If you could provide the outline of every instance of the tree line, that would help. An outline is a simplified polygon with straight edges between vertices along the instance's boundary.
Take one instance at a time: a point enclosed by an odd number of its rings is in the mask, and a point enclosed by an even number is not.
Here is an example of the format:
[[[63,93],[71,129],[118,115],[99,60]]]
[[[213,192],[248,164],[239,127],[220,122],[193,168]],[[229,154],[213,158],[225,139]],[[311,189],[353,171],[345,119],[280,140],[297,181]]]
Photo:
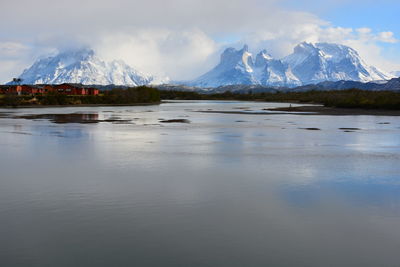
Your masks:
[[[400,92],[388,91],[368,91],[356,89],[324,91],[288,92],[273,92],[253,93],[249,91],[245,93],[235,93],[228,91],[222,93],[206,94],[202,94],[192,91],[178,91],[158,90],[155,88],[144,86],[139,86],[125,89],[117,88],[102,91],[98,96],[71,96],[55,93],[51,93],[44,95],[27,96],[7,95],[0,96],[0,106],[7,106],[42,105],[84,105],[88,104],[109,105],[124,105],[144,103],[157,103],[163,100],[232,100],[253,101],[276,102],[311,103],[315,103],[322,104],[329,107],[352,108],[400,110]]]
[[[303,92],[282,92],[278,91],[274,92],[254,93],[250,91],[246,93],[235,93],[228,91],[222,93],[208,94],[200,94],[196,92],[176,91],[161,91],[161,99],[190,100],[232,100],[253,101],[276,102],[310,103],[322,104],[328,107],[351,108],[378,109],[383,109],[400,110],[400,92],[388,91],[370,91],[355,89],[349,89],[347,90],[341,90],[319,91],[314,90]]]
[[[123,89],[116,88],[104,91],[98,95],[87,95],[85,96],[69,95],[60,94],[56,92],[40,95],[24,95],[20,96],[11,94],[3,95],[0,99],[0,105],[5,106],[14,106],[41,105],[80,105],[95,104],[102,105],[100,104],[115,105],[125,105],[143,103],[155,103],[160,102],[160,92],[154,88],[142,86]]]

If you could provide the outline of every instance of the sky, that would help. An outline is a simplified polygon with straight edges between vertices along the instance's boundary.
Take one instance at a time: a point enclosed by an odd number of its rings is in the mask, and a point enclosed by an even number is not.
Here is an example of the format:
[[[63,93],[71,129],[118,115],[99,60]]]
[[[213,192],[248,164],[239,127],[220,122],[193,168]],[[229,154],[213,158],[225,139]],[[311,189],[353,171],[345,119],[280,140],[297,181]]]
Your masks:
[[[245,44],[249,45],[251,51],[255,53],[265,48],[275,58],[281,58],[291,53],[295,45],[301,42],[330,42],[344,44],[356,49],[366,62],[385,71],[400,71],[400,4],[398,0],[273,0],[83,0],[59,1],[55,0],[0,0],[0,21],[0,83],[4,83],[19,75],[37,59],[55,54],[60,51],[90,46],[101,57],[107,60],[121,59],[133,67],[150,74],[168,76],[173,80],[185,80],[192,79],[202,74],[218,63],[220,53],[227,47],[239,48]]]

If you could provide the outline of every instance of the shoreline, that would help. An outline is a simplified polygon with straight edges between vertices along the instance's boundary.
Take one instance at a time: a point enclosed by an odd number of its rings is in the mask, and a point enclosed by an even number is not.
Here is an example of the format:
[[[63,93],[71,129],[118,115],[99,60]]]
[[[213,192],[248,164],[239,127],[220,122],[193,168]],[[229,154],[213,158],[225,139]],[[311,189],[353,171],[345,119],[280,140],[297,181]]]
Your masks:
[[[78,107],[108,107],[117,106],[115,107],[122,106],[148,106],[159,105],[163,102],[154,102],[150,103],[143,103],[123,104],[86,104],[66,105],[41,105],[11,106],[0,106],[0,109],[15,109],[34,108],[57,108]]]
[[[309,103],[309,105],[306,105],[294,107],[288,107],[266,108],[259,111],[254,111],[250,112],[244,111],[235,111],[202,110],[198,110],[195,112],[206,113],[233,114],[244,115],[304,115],[308,116],[312,115],[317,116],[315,115],[322,116],[322,115],[329,116],[363,116],[361,115],[370,116],[400,116],[400,110],[380,109],[372,109],[352,108],[348,108],[326,107],[320,104],[314,103]],[[288,102],[283,102],[290,104],[298,104],[300,103]],[[264,102],[267,103],[284,103],[282,102]]]
[[[283,112],[278,114],[306,115],[320,115],[343,116],[356,116],[362,115],[385,116],[400,116],[400,110],[375,109],[348,108],[328,107],[315,105],[313,106],[304,105],[306,106],[291,107],[269,108],[263,110],[281,112]],[[276,114],[275,112],[271,114]]]
[[[233,111],[201,110],[195,112],[208,113],[233,114],[256,115],[319,115],[342,116],[358,116],[362,115],[381,116],[400,116],[400,110],[376,109],[349,108],[327,107],[317,103],[303,103],[303,106],[289,107],[265,108],[258,112]],[[172,100],[163,100],[158,102],[146,103],[120,104],[87,104],[65,105],[37,105],[15,106],[0,106],[0,109],[22,109],[26,108],[28,109],[35,108],[58,108],[81,107],[108,107],[147,106],[151,106],[160,105],[164,103],[177,103]],[[243,102],[283,103],[294,104],[299,104],[299,102],[292,101],[284,102],[273,101],[269,102],[253,100],[244,100]],[[220,101],[241,101],[239,100],[217,100]]]

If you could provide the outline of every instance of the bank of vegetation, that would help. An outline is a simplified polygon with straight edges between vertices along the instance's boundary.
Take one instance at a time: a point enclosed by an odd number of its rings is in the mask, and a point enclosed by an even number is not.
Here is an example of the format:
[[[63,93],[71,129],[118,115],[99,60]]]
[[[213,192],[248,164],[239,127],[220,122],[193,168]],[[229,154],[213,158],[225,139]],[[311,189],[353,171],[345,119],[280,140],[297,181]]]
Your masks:
[[[322,104],[327,107],[348,108],[377,109],[400,110],[400,92],[386,91],[369,91],[354,89],[350,89],[348,90],[318,91],[296,92],[285,92],[257,93],[233,93],[228,91],[223,93],[213,94],[200,94],[195,92],[173,91],[161,91],[161,99],[182,100],[235,100],[254,101],[277,102],[307,103]]]
[[[145,86],[141,86],[126,89],[116,88],[105,90],[100,94],[95,96],[72,96],[55,93],[51,93],[44,95],[27,95],[23,96],[11,95],[0,95],[0,105],[18,107],[18,106],[53,105],[127,105],[136,104],[157,103],[163,100],[232,100],[253,101],[276,102],[305,103],[309,103],[322,104],[327,107],[374,109],[400,110],[400,92],[386,91],[368,91],[355,89],[326,91],[288,92],[282,92],[278,91],[274,92],[254,93],[250,92],[246,93],[233,93],[229,91],[223,93],[207,94],[202,94],[191,91],[172,91],[158,90],[154,88]]]
[[[0,96],[0,105],[5,106],[20,107],[18,106],[64,105],[124,105],[139,104],[156,103],[160,102],[160,92],[156,89],[144,86],[124,89],[115,88],[105,91],[98,95],[73,96],[57,93],[50,93],[43,95],[23,95],[21,96],[10,94]]]

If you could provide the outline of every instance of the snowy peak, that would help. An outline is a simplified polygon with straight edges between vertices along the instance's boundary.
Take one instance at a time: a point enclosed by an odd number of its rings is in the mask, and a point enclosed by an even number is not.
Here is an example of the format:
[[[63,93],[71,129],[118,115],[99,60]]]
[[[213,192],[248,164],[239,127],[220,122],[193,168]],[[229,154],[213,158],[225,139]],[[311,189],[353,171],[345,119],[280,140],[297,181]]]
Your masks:
[[[343,45],[328,43],[317,43],[315,44],[304,42],[294,47],[293,53],[281,60],[273,58],[265,49],[258,53],[254,61],[247,45],[240,50],[232,48],[228,48],[222,53],[220,63],[212,70],[190,83],[190,85],[205,87],[215,87],[227,85],[246,84],[272,86],[280,86],[291,87],[309,84],[314,84],[326,81],[336,81],[343,80],[365,82],[380,80],[387,80],[393,77],[393,75],[387,74],[372,66],[367,65],[361,58],[357,51],[347,46]]]
[[[163,82],[166,80],[161,80],[149,75],[144,74],[134,69],[121,60],[117,60],[110,62],[105,62],[97,56],[93,50],[85,48],[83,49],[71,50],[62,52],[55,56],[45,58],[37,61],[29,68],[25,70],[20,76],[24,84],[50,84],[73,83],[107,85],[109,84],[134,86],[150,84],[156,81]]]
[[[350,47],[338,44],[324,43],[318,43],[314,46],[322,52],[321,54],[326,58],[336,62],[340,62],[342,60],[346,58],[352,58],[356,60],[361,60],[360,56],[359,56],[358,52],[351,48]]]
[[[292,66],[296,66],[302,64],[307,58],[312,57],[318,57],[320,52],[317,48],[312,45],[308,43],[303,42],[295,47],[294,49],[294,53],[283,59],[287,63]]]
[[[244,46],[241,50],[237,50],[233,48],[228,48],[223,52],[221,56],[220,65],[226,67],[234,67],[241,66],[245,68],[250,71],[251,69],[252,62],[251,53],[249,53],[247,44],[246,46],[245,44]]]
[[[58,62],[63,65],[66,66],[80,61],[89,60],[94,57],[94,51],[88,48],[83,48],[81,49],[71,50],[67,50],[60,53],[56,56],[46,58],[41,60],[41,61],[45,61]]]
[[[256,55],[255,61],[246,44],[240,51],[234,48],[228,48],[222,53],[220,62],[215,68],[193,81],[189,83],[189,85],[202,87],[214,87],[239,84],[250,85],[289,86],[293,86],[300,85],[300,82],[292,73],[289,65],[279,60],[274,59],[265,49]]]
[[[294,76],[288,64],[273,58],[265,49],[257,54],[255,62],[255,76],[259,83],[259,84],[269,86],[288,86],[292,87],[301,84],[299,80]]]
[[[365,82],[377,80],[386,80],[391,78],[391,75],[385,73],[374,67],[368,65],[362,60],[357,51],[347,46],[343,45],[328,43],[319,43],[313,44],[304,42],[296,46],[292,54],[283,59],[292,69],[294,74],[305,84],[317,83],[325,81],[334,81],[345,80]]]
[[[265,65],[269,62],[267,61],[273,60],[273,57],[269,54],[268,54],[266,49],[263,50],[257,54],[255,62],[255,67],[265,67]]]
[[[210,71],[193,81],[187,84],[201,87],[217,87],[222,85],[243,84],[250,85],[256,82],[253,77],[251,73],[253,72],[253,63],[252,54],[248,50],[248,46],[244,45],[242,49],[238,50],[234,48],[229,48],[225,49],[220,58],[220,63]]]
[[[299,44],[294,48],[294,53],[299,54],[304,54],[306,55],[311,54],[316,55],[320,52],[319,51],[313,44],[305,42],[303,42]]]

